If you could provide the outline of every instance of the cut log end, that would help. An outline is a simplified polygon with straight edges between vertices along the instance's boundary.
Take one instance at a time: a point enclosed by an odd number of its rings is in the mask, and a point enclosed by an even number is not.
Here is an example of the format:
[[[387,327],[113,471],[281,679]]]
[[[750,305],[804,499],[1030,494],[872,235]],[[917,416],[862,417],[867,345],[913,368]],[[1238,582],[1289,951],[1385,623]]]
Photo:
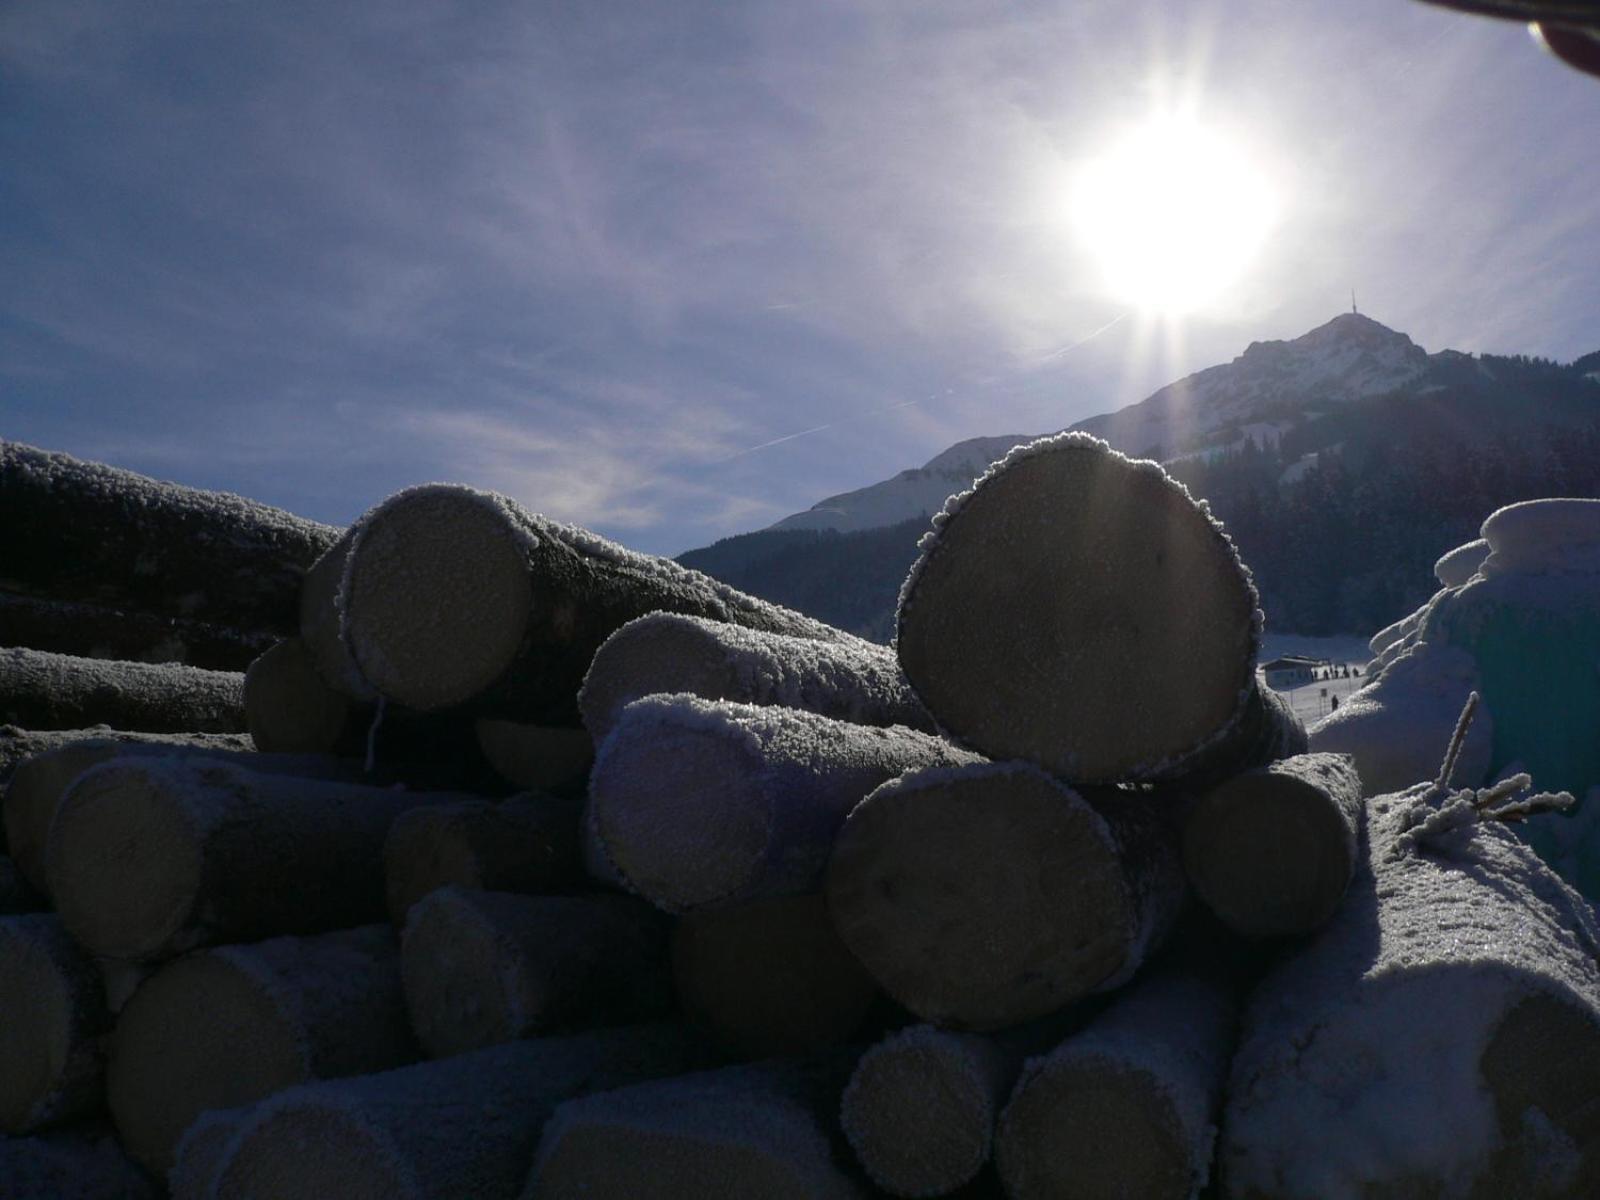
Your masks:
[[[501,933],[487,912],[474,903],[474,894],[452,886],[436,891],[412,907],[404,931],[402,969],[408,1008],[419,1040],[432,1057],[442,1057],[505,1042],[526,1034],[526,1017],[518,1000],[536,990],[540,982],[526,975],[524,959],[507,952]]]
[[[1156,1077],[1144,1071],[1085,1058],[1052,1064],[1050,1068],[1025,1075],[1002,1116],[996,1142],[996,1158],[1007,1196],[1019,1200],[1048,1197],[1069,1200],[1098,1200],[1103,1197],[1128,1196],[1181,1200],[1194,1194],[1197,1171],[1181,1121]]]
[[[420,711],[432,711],[469,700],[500,678],[517,655],[527,630],[534,597],[525,541],[493,499],[467,489],[427,488],[403,493],[370,514],[354,541],[342,596],[344,638],[363,677],[383,696]]]
[[[1255,591],[1234,552],[1207,513],[1165,475],[1086,440],[1022,456],[984,479],[940,528],[902,593],[896,643],[901,664],[922,701],[949,732],[992,758],[1033,760],[1064,778],[1086,783],[1118,781],[1200,746],[1235,719],[1250,685],[1255,652]],[[1137,698],[1135,703],[1108,703],[1108,694]],[[973,616],[999,612],[1012,618],[998,622]]]
[[[108,958],[136,960],[158,954],[188,923],[202,889],[203,866],[199,831],[179,798],[157,772],[137,762],[109,763],[82,776],[62,798],[51,827],[46,856],[49,891],[69,932],[92,953]]]
[[[20,1134],[95,1106],[99,1079],[90,1039],[102,1032],[106,1022],[92,969],[69,943],[52,917],[0,919],[0,1133]]]
[[[497,718],[480,718],[476,723],[476,737],[484,757],[501,777],[520,787],[544,790],[562,791],[581,785],[593,761],[595,740],[586,729],[524,723]]]
[[[304,1102],[283,1106],[253,1123],[223,1164],[216,1178],[217,1196],[305,1197],[338,1197],[342,1200],[420,1200],[422,1193],[385,1137],[355,1115],[330,1106]]]
[[[147,981],[124,1007],[113,1038],[107,1073],[107,1099],[124,1146],[137,1161],[154,1172],[165,1173],[172,1167],[177,1144],[186,1127],[204,1110],[242,1105],[307,1078],[310,1069],[301,1035],[279,1007],[269,985],[214,954],[199,954],[173,963]]]
[[[339,747],[352,718],[354,705],[348,697],[331,687],[317,670],[304,643],[296,637],[279,642],[251,663],[244,676],[244,702],[247,726],[258,751],[328,753]]]
[[[846,944],[888,993],[925,1020],[952,1028],[997,1029],[1051,1013],[1118,975],[1132,952],[1140,917],[1105,820],[1075,793],[1032,769],[993,768],[965,776],[936,773],[914,786],[890,785],[874,793],[851,814],[836,842],[827,873],[826,894],[836,927]]]
[[[1187,876],[1205,903],[1232,929],[1250,938],[1292,936],[1316,930],[1331,917],[1346,892],[1354,867],[1355,841],[1347,820],[1324,791],[1286,777],[1246,774],[1208,793],[1197,805],[1185,826],[1183,852]]]
[[[4,820],[9,851],[23,875],[37,890],[45,891],[48,885],[46,863],[47,836],[61,798],[73,781],[84,772],[116,755],[119,745],[106,738],[65,746],[31,758],[18,765],[5,795]]]
[[[699,625],[690,620],[646,620],[633,623],[612,636],[595,654],[578,699],[584,724],[598,745],[612,729],[624,705],[643,696],[660,693],[689,693],[709,699],[747,700],[747,688],[739,685],[737,668],[726,653],[719,650]]]

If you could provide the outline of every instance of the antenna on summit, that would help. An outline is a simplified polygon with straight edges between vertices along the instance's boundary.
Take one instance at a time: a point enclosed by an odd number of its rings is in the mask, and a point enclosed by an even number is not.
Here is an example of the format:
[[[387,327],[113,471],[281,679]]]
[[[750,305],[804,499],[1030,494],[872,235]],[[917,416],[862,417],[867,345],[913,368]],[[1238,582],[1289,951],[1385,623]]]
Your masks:
[[[1352,287],[1351,297],[1352,301],[1351,310],[1352,314],[1358,315],[1358,311],[1356,303],[1356,296],[1355,291]]]

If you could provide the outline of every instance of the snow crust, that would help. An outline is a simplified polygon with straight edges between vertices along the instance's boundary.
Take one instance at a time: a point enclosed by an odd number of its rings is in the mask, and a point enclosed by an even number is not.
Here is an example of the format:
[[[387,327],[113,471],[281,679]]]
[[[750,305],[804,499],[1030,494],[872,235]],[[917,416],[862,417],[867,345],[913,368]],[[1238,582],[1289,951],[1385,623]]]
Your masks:
[[[1511,572],[1600,571],[1600,499],[1548,498],[1508,505],[1494,512],[1484,522],[1480,532],[1491,551],[1479,569],[1488,577]]]
[[[1434,565],[1434,575],[1444,587],[1460,587],[1479,571],[1490,552],[1490,546],[1486,538],[1480,538],[1457,547],[1439,558]],[[1376,654],[1382,648],[1375,645],[1373,649]]]

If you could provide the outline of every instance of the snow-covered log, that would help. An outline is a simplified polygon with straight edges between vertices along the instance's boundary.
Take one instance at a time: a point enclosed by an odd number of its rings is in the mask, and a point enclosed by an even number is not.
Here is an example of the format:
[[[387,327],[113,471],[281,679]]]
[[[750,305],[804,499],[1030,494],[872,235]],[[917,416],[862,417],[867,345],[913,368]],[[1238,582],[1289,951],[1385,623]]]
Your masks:
[[[1207,792],[1192,809],[1183,828],[1183,859],[1188,879],[1201,899],[1231,930],[1249,937],[1282,937],[1310,933],[1330,918],[1343,897],[1356,866],[1362,784],[1348,755],[1304,754],[1248,771]]]
[[[932,721],[910,690],[892,649],[856,638],[830,642],[735,626],[721,621],[675,613],[653,613],[624,624],[597,650],[578,698],[584,723],[598,745],[608,734],[625,704],[650,694],[687,693],[711,699],[803,709],[858,724],[901,725],[932,732]]]
[[[103,722],[124,729],[158,732],[244,732],[243,675],[168,663],[141,663],[82,658],[22,648],[0,648],[0,721],[33,729],[72,729]]]
[[[432,1057],[443,1057],[561,1028],[620,1024],[656,1016],[671,1007],[667,918],[640,900],[620,895],[526,896],[451,886],[437,889],[412,907],[401,936],[403,981],[411,1023],[424,1050]]]
[[[294,631],[299,586],[306,569],[338,538],[340,531],[231,494],[203,491],[12,442],[0,442],[0,527],[7,531],[3,573],[8,591],[171,615],[283,635]]]
[[[341,637],[363,679],[379,694],[423,712],[473,701],[482,714],[550,724],[577,724],[576,695],[598,645],[621,625],[652,610],[685,612],[752,627],[836,642],[849,635],[791,610],[751,597],[668,560],[635,553],[588,532],[530,513],[508,498],[454,485],[429,485],[401,491],[367,513],[351,530],[349,556],[337,595]]]
[[[1087,1016],[1076,1006],[1062,1014],[989,1035],[942,1030],[922,1023],[895,1032],[863,1053],[840,1100],[840,1124],[856,1157],[876,1185],[893,1195],[912,1197],[944,1196],[977,1185],[991,1156],[995,1127],[1026,1057],[1054,1047]]]
[[[1278,967],[1256,988],[1231,1074],[1219,1161],[1228,1196],[1292,1199],[1352,1196],[1578,1197],[1600,1195],[1600,1138],[1593,1116],[1600,1108],[1600,936],[1591,910],[1504,827],[1483,814],[1484,795],[1467,791],[1441,796],[1430,785],[1370,802],[1364,860],[1343,906],[1322,933]]]
[[[1448,588],[1462,586],[1477,572],[1491,551],[1488,541],[1482,537],[1461,545],[1441,556],[1434,565],[1434,573],[1439,583]]]
[[[46,847],[48,890],[71,934],[90,951],[103,957],[153,961],[190,949],[291,933],[312,933],[386,919],[383,842],[395,816],[411,807],[458,801],[466,797],[258,774],[213,761],[144,759],[109,761],[79,776],[59,804]]]
[[[184,1131],[175,1148],[173,1165],[166,1175],[170,1200],[215,1200],[214,1183],[224,1163],[234,1137],[253,1114],[254,1104],[247,1103],[236,1107],[205,1110]]]
[[[1256,590],[1233,545],[1211,513],[1154,462],[1130,460],[1092,436],[1073,432],[1018,446],[937,516],[901,592],[895,641],[900,661],[917,694],[947,733],[991,758],[1035,761],[1063,779],[1085,784],[1174,779],[1203,772],[1220,776],[1304,750],[1304,733],[1289,708],[1264,691],[1255,674],[1262,624]]]
[[[475,731],[480,751],[489,764],[502,778],[519,787],[549,791],[581,791],[593,762],[595,741],[585,728],[574,726],[552,726],[486,717],[476,720]]]
[[[603,854],[630,888],[668,911],[679,912],[760,897],[816,891],[836,832],[850,810],[873,788],[902,772],[918,767],[978,762],[978,758],[935,737],[901,727],[863,727],[799,710],[747,705],[674,695],[647,697],[627,705],[599,751],[591,778],[589,819]]]
[[[0,1187],[6,1200],[159,1200],[162,1190],[123,1152],[110,1128],[101,1122],[92,1122],[28,1137],[0,1137]]]
[[[239,671],[272,643],[274,635],[179,617],[26,596],[0,590],[0,646],[17,646],[86,658],[157,662],[176,662],[214,670]]]
[[[525,793],[500,801],[478,800],[410,809],[396,817],[384,845],[387,904],[391,922],[402,925],[411,906],[437,888],[450,884],[490,891],[532,894],[560,892],[574,887],[584,879],[578,836],[583,804],[581,798]]]
[[[194,758],[228,762],[256,773],[357,782],[361,777],[361,764],[320,755],[265,754],[202,742],[135,740],[84,730],[88,736],[33,756],[17,766],[4,799],[4,825],[8,846],[25,878],[41,892],[48,888],[45,845],[59,803],[71,785],[87,770],[113,759],[149,759],[168,762]]]
[[[91,739],[106,739],[122,742],[144,742],[167,745],[189,745],[216,750],[253,750],[253,743],[246,733],[217,734],[199,733],[163,734],[113,729],[105,725],[69,730],[28,730],[12,724],[0,725],[0,787],[7,786],[19,766],[30,759],[70,744]]]
[[[1551,571],[1593,573],[1600,569],[1600,499],[1578,498],[1548,498],[1521,502],[1500,508],[1485,519],[1480,532],[1490,551],[1478,570],[1487,577],[1516,573],[1542,574]]]
[[[1182,947],[1118,994],[1098,1017],[1046,1054],[1028,1061],[998,1123],[994,1153],[1007,1196],[1015,1200],[1074,1200],[1120,1196],[1167,1200],[1194,1200],[1211,1174],[1217,1119],[1237,1028],[1241,983],[1235,959],[1217,946]],[[1325,1138],[1340,1136],[1336,1124],[1323,1132]]]
[[[523,1200],[629,1200],[646,1195],[656,1200],[740,1200],[747,1197],[783,1197],[787,1200],[865,1200],[871,1193],[867,1184],[844,1166],[833,1145],[834,1115],[848,1066],[804,1066],[780,1061],[726,1068],[595,1094],[561,1104],[545,1128]]]
[[[1177,846],[1182,802],[1133,792],[1080,793],[1027,763],[982,764],[910,772],[875,789],[851,814],[839,833],[827,871],[825,891],[841,938],[889,995],[925,1021],[954,1028],[993,1030],[1043,1016],[1089,993],[1126,982],[1165,936],[1187,891]]]
[[[162,1174],[172,1167],[179,1137],[203,1111],[246,1104],[296,1083],[383,1070],[416,1059],[416,1048],[406,1020],[395,935],[386,924],[306,938],[275,938],[248,945],[219,947],[182,957],[150,976],[122,1009],[113,1035],[106,1075],[106,1096],[127,1152],[149,1169]]]
[[[14,915],[39,911],[46,907],[44,897],[30,885],[12,858],[0,853],[0,915]]]
[[[718,1043],[740,1058],[809,1054],[846,1041],[862,1026],[879,992],[875,982],[847,950],[835,931],[821,895],[768,898],[682,917],[672,932],[672,967],[678,998],[684,1013]]]
[[[263,751],[306,753],[351,753],[358,741],[363,741],[372,710],[329,685],[317,671],[303,642],[298,638],[288,638],[277,643],[250,662],[243,680],[243,701],[247,727],[256,746]]]
[[[217,1177],[217,1197],[292,1197],[372,1200],[514,1200],[526,1180],[539,1135],[555,1106],[567,1098],[694,1069],[705,1063],[703,1045],[679,1027],[663,1025],[625,1028],[515,1042],[372,1075],[293,1087],[259,1105],[224,1151]],[[647,1187],[637,1197],[656,1195]]]
[[[100,1039],[110,1025],[96,965],[69,938],[57,917],[48,914],[0,917],[0,1131],[9,1134],[24,1133],[95,1111],[104,1103]]]

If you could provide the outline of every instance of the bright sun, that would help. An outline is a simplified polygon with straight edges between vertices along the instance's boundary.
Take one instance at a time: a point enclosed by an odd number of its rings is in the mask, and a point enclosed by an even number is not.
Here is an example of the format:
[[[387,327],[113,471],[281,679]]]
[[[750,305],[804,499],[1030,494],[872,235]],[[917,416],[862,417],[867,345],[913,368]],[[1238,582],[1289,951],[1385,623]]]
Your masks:
[[[1280,202],[1273,181],[1238,144],[1186,117],[1156,117],[1126,132],[1100,153],[1082,163],[1073,178],[1070,204],[1074,230],[1103,273],[1105,284],[1118,300],[1148,311],[1170,314],[1190,313],[1214,303],[1249,267],[1276,221]]]

